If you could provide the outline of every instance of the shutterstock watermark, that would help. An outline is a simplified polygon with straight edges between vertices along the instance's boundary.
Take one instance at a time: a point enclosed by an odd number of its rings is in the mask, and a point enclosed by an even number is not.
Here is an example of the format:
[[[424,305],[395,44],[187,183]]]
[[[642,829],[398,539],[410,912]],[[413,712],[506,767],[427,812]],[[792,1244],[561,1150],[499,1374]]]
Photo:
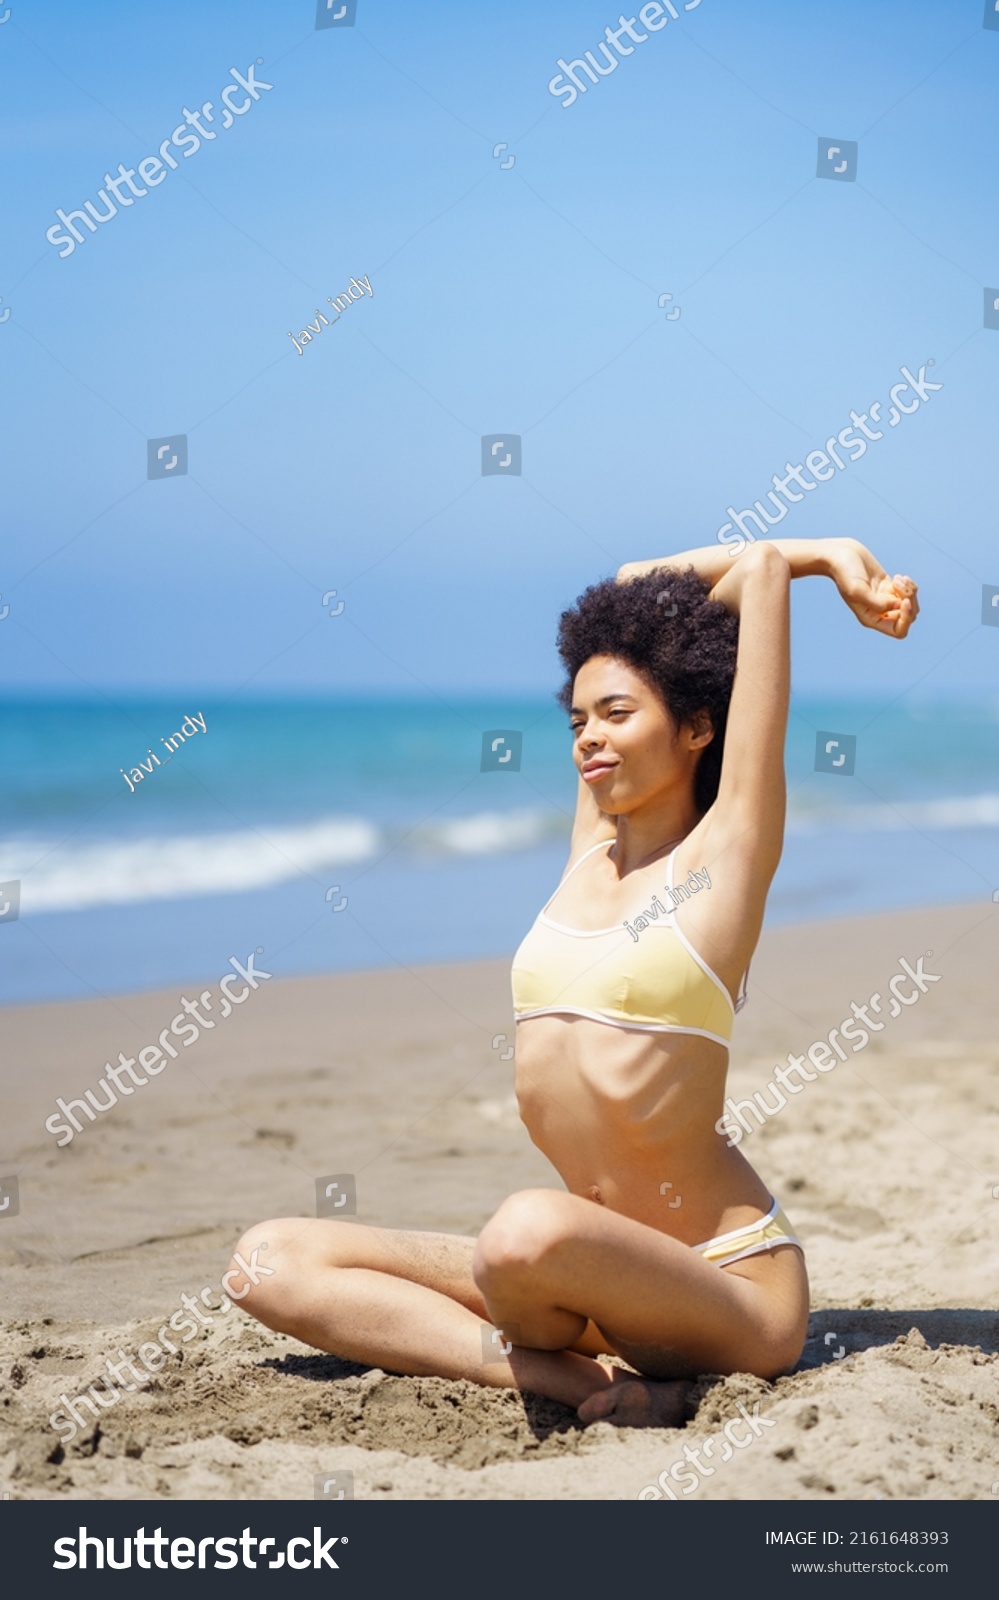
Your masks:
[[[637,18],[620,16],[617,28],[605,27],[604,41],[598,42],[597,49],[603,53],[603,65],[588,49],[584,57],[567,62],[560,57],[556,64],[561,70],[548,84],[549,93],[558,98],[566,96],[562,101],[564,109],[570,107],[580,95],[586,92],[588,85],[577,76],[576,69],[586,74],[592,85],[615,70],[621,58],[634,54],[634,45],[647,41],[650,33],[659,32],[673,20],[680,20],[681,13],[670,0],[653,0],[641,8]],[[693,11],[701,4],[701,0],[688,0],[683,6],[683,12]],[[640,21],[649,32],[636,31],[636,21]],[[629,45],[622,42],[623,33],[634,42]]]
[[[65,1392],[59,1396],[63,1408],[53,1412],[48,1419],[50,1427],[59,1434],[61,1443],[70,1444],[79,1431],[98,1419],[102,1410],[109,1410],[127,1393],[134,1393],[151,1379],[163,1366],[168,1354],[177,1355],[178,1347],[167,1335],[167,1329],[182,1335],[181,1343],[188,1343],[203,1327],[214,1326],[215,1319],[202,1310],[202,1305],[218,1315],[227,1313],[233,1302],[239,1302],[266,1276],[275,1276],[275,1269],[259,1262],[260,1251],[268,1248],[266,1242],[251,1251],[249,1262],[238,1252],[233,1258],[237,1264],[223,1275],[219,1292],[221,1305],[213,1305],[209,1297],[215,1292],[211,1286],[204,1286],[197,1297],[181,1294],[181,1306],[159,1328],[156,1341],[144,1341],[132,1357],[118,1347],[118,1362],[106,1357],[106,1373],[71,1400]],[[104,1386],[101,1392],[97,1387],[98,1381]],[[83,1410],[84,1406],[90,1414],[88,1419]]]
[[[726,511],[727,520],[718,531],[715,538],[729,548],[733,557],[739,555],[759,534],[764,536],[787,516],[790,504],[799,503],[822,482],[833,478],[837,470],[844,471],[849,463],[861,459],[868,449],[868,444],[884,438],[884,430],[871,429],[867,423],[881,420],[881,402],[874,402],[864,414],[851,410],[851,423],[826,440],[824,448],[811,451],[801,464],[786,463],[784,475],[773,474],[772,489],[766,493],[771,510],[758,498],[750,509],[738,511],[731,504]],[[889,428],[896,428],[903,415],[914,414],[931,393],[943,388],[943,383],[929,382],[925,376],[928,367],[936,363],[931,357],[915,377],[905,365],[900,370],[903,381],[894,385],[890,391]],[[911,390],[911,403],[903,403],[902,395]],[[848,452],[848,462],[841,459],[839,449]],[[819,482],[810,481],[805,471],[806,467]],[[751,521],[756,525],[755,534],[746,524]]]
[[[67,1146],[83,1127],[74,1113],[81,1110],[90,1122],[96,1121],[98,1113],[110,1111],[121,1097],[129,1096],[166,1068],[169,1058],[176,1059],[178,1052],[170,1042],[169,1036],[183,1040],[185,1050],[194,1044],[203,1030],[215,1028],[216,1021],[202,1015],[198,1008],[212,1011],[212,991],[206,988],[196,1001],[181,996],[182,1009],[158,1035],[158,1045],[149,1045],[141,1049],[136,1060],[120,1052],[117,1065],[105,1064],[106,1076],[100,1079],[97,1087],[104,1093],[100,1099],[92,1088],[85,1090],[86,1098],[67,1101],[60,1097],[56,1098],[57,1111],[45,1120],[45,1129],[53,1135],[65,1134],[56,1141],[59,1147]],[[245,966],[234,957],[228,959],[233,972],[225,974],[217,983],[222,997],[219,1020],[226,1020],[236,1005],[241,1005],[258,986],[258,980],[268,980],[273,974],[256,968],[252,952],[246,959]],[[231,986],[238,977],[245,979],[245,985],[238,994]],[[137,1063],[149,1077],[144,1077],[136,1069]]]
[[[715,1132],[725,1136],[728,1148],[739,1144],[745,1134],[753,1132],[786,1106],[789,1101],[780,1090],[785,1087],[790,1095],[800,1093],[807,1082],[815,1081],[817,1073],[830,1073],[840,1062],[849,1059],[840,1042],[844,1038],[850,1043],[852,1052],[857,1053],[868,1044],[873,1033],[883,1030],[886,1024],[873,1019],[869,1013],[881,1014],[881,993],[874,993],[865,1005],[850,1001],[852,1015],[830,1030],[825,1038],[813,1042],[803,1056],[788,1053],[786,1066],[776,1065],[773,1075],[781,1089],[772,1080],[766,1086],[775,1103],[768,1104],[761,1089],[751,1099],[736,1101],[730,1096],[726,1099],[724,1114],[715,1123]],[[899,958],[900,971],[893,974],[887,985],[892,997],[887,1015],[893,1019],[900,1015],[903,1006],[912,1006],[928,989],[928,984],[940,981],[941,976],[924,971],[922,962],[932,956],[931,950],[918,959],[914,969],[905,958]],[[898,985],[905,985],[909,979],[916,985],[910,994],[902,993]],[[805,1065],[805,1054],[817,1071],[812,1073]],[[755,1127],[747,1121],[746,1112],[756,1118]],[[796,1074],[801,1081],[794,1081],[791,1074]]]
[[[297,1570],[341,1569],[331,1553],[335,1545],[347,1546],[349,1535],[323,1537],[326,1530],[314,1524],[311,1538],[300,1535],[287,1540],[282,1550],[276,1538],[253,1535],[248,1525],[238,1536],[168,1537],[159,1526],[149,1534],[142,1525],[131,1534],[120,1536],[108,1534],[98,1537],[81,1524],[76,1534],[57,1537],[52,1545],[55,1558],[51,1563],[54,1570],[88,1569],[88,1564],[100,1571],[106,1566],[114,1571],[132,1568],[134,1551],[136,1568],[169,1570],[255,1568],[265,1565],[273,1570],[285,1566]]]
[[[665,1495],[675,1502],[678,1498],[670,1483],[682,1484],[682,1494],[687,1496],[696,1492],[703,1477],[713,1476],[718,1467],[706,1464],[713,1456],[715,1445],[720,1444],[722,1449],[716,1460],[724,1464],[733,1457],[734,1449],[744,1449],[762,1435],[763,1429],[776,1427],[777,1423],[759,1415],[760,1403],[755,1401],[751,1415],[742,1402],[737,1402],[737,1409],[740,1415],[729,1419],[720,1433],[712,1434],[696,1446],[684,1444],[683,1457],[659,1474],[656,1485],[646,1485],[636,1497],[641,1500],[662,1499]],[[737,1437],[735,1429],[745,1423],[751,1431],[744,1437]]]
[[[92,234],[118,214],[118,207],[127,208],[165,180],[169,170],[177,170],[179,163],[171,152],[171,144],[187,160],[200,149],[202,142],[215,140],[217,132],[203,125],[214,123],[214,102],[208,100],[197,110],[182,109],[183,121],[160,143],[158,156],[148,156],[137,163],[137,170],[119,163],[117,176],[106,172],[97,198],[103,204],[100,211],[92,200],[84,201],[84,208],[67,213],[61,208],[56,209],[57,222],[46,230],[46,241],[59,248],[60,259],[70,256],[87,238],[75,225],[80,221]],[[233,67],[228,70],[233,82],[224,86],[219,95],[222,107],[221,128],[227,131],[237,117],[243,116],[260,97],[260,91],[270,91],[274,86],[256,78],[254,68],[263,62],[259,59],[247,67],[245,76]],[[237,102],[240,90],[245,91],[245,98]],[[141,184],[134,182],[138,174]]]

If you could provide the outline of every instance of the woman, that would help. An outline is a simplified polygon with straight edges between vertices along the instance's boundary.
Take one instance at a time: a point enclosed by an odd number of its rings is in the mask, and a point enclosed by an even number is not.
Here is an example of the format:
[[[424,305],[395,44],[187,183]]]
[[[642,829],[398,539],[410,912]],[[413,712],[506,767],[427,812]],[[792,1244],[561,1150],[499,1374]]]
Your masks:
[[[266,1325],[336,1355],[404,1374],[434,1375],[532,1391],[577,1408],[581,1420],[671,1426],[682,1416],[683,1380],[699,1373],[750,1372],[769,1379],[795,1366],[807,1335],[808,1287],[802,1249],[776,1201],[749,1163],[719,1132],[731,1033],[782,846],[785,800],[783,757],[789,693],[789,580],[827,575],[862,624],[902,639],[918,613],[915,584],[888,574],[857,540],[839,539],[754,543],[735,561],[719,546],[629,566],[589,590],[562,619],[559,639],[580,784],[567,871],[515,956],[518,1103],[530,1136],[556,1167],[568,1191],[532,1190],[506,1199],[477,1239],[299,1218],[264,1223],[240,1240],[242,1256],[266,1244],[271,1271],[241,1304]],[[622,1357],[632,1370],[598,1360],[601,1353]]]

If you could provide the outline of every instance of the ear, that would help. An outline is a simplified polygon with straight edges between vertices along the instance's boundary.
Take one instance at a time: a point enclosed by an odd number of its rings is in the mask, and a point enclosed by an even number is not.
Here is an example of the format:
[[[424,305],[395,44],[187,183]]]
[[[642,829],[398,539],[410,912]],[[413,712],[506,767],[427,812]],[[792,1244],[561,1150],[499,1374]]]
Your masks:
[[[690,732],[688,744],[688,748],[692,750],[701,750],[713,741],[715,732],[710,713],[705,707],[693,714],[688,725]]]

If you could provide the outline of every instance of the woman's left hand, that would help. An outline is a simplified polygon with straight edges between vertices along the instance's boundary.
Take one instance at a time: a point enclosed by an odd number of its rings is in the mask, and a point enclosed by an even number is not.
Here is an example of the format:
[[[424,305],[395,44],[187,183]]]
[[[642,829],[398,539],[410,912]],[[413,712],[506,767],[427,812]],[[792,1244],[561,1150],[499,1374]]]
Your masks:
[[[917,586],[909,576],[897,574],[891,578],[869,550],[857,541],[849,540],[837,551],[832,576],[843,599],[862,624],[895,638],[905,638],[919,611]]]

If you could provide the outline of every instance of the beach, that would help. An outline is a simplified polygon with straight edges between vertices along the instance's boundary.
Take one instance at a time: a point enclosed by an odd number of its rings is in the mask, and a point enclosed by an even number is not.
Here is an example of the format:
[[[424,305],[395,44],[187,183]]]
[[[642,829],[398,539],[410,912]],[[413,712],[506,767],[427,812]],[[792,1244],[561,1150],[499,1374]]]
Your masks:
[[[666,1431],[584,1427],[563,1407],[512,1391],[369,1371],[271,1333],[233,1307],[203,1311],[185,1334],[184,1296],[216,1309],[233,1245],[248,1225],[270,1216],[316,1216],[316,1179],[355,1178],[357,1218],[378,1225],[474,1234],[510,1191],[560,1182],[520,1125],[513,1096],[508,960],[267,978],[139,1087],[124,1079],[123,1093],[63,1145],[44,1125],[56,1105],[99,1083],[104,1063],[149,1047],[180,1009],[180,999],[219,982],[3,1008],[1,1178],[16,1174],[19,1214],[0,1217],[4,1317],[0,1353],[0,1488],[13,1499],[312,1499],[315,1481],[340,1476],[357,1498],[494,1499],[826,1500],[990,1499],[997,1493],[999,1186],[994,1098],[999,905],[980,900],[766,928],[751,967],[748,1003],[737,1019],[728,1094],[737,1102],[763,1090],[772,1108],[739,1144],[788,1213],[806,1248],[813,1298],[808,1344],[796,1371],[775,1381],[706,1375],[690,1389],[687,1426]],[[777,1101],[771,1091],[775,1065],[823,1040],[877,991],[883,997],[880,1030]],[[92,1418],[54,1428],[48,1419],[107,1377],[107,1366],[157,1341],[164,1326],[177,1351]],[[741,1417],[740,1447],[685,1455]],[[889,1016],[888,985],[904,964],[926,977],[891,991],[905,999]]]

